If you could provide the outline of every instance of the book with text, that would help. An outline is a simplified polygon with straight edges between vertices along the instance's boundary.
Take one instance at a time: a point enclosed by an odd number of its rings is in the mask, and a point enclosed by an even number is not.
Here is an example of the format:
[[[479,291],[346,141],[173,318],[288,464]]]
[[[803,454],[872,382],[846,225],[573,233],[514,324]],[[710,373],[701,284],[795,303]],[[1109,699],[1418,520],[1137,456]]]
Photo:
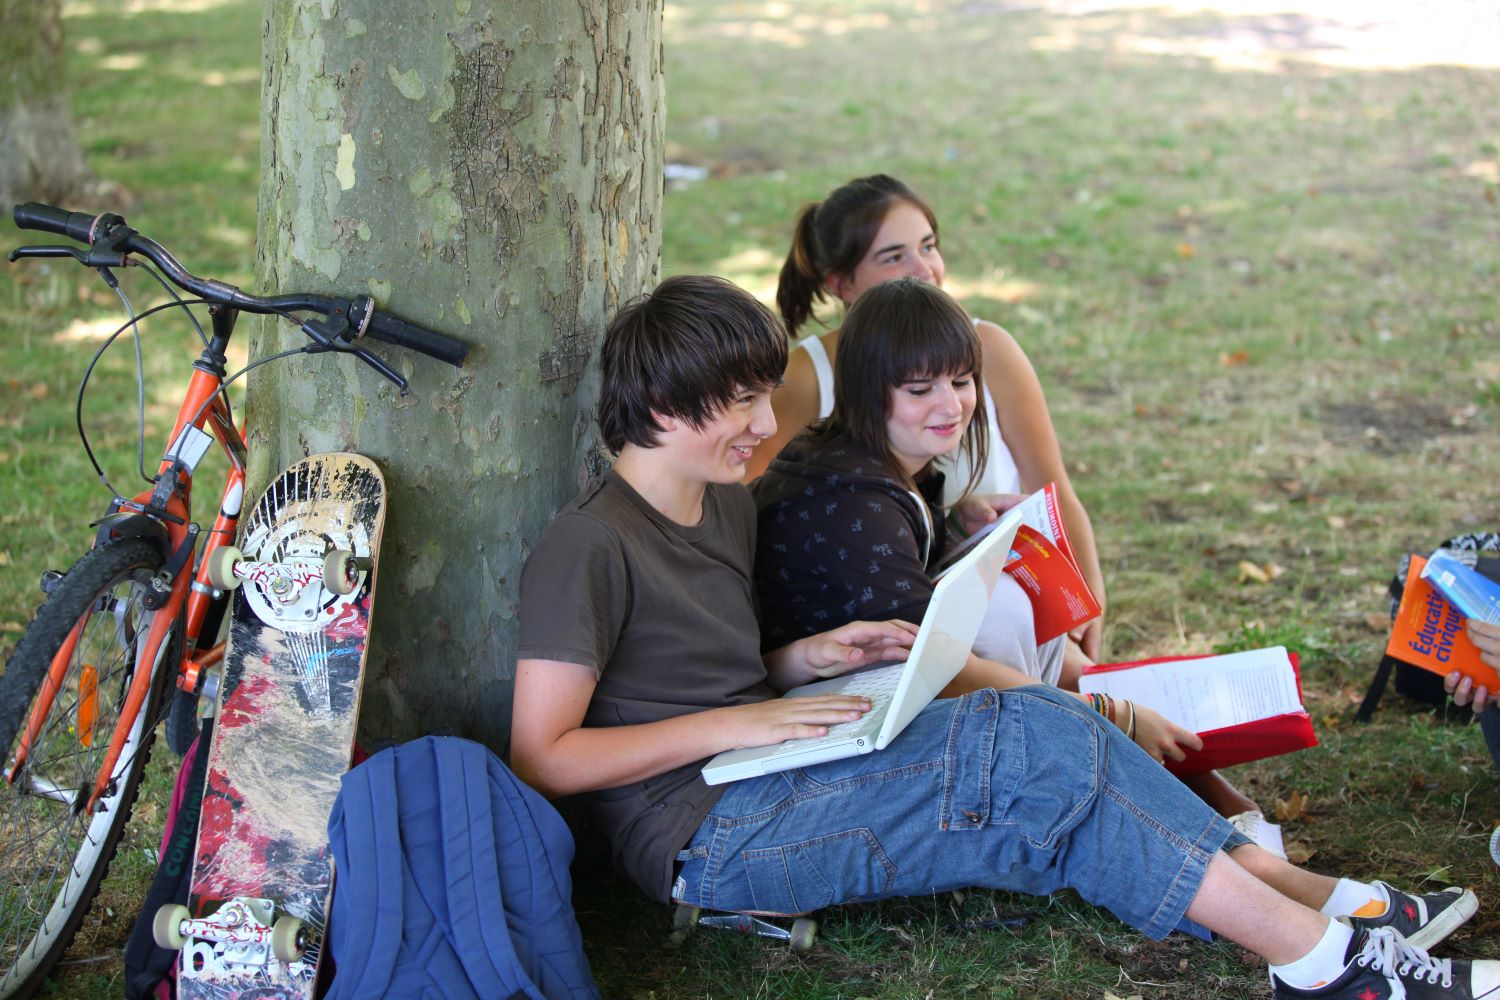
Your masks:
[[[1469,641],[1465,629],[1466,615],[1444,597],[1424,575],[1427,559],[1413,554],[1401,600],[1385,652],[1387,656],[1443,676],[1456,670],[1492,691],[1500,690],[1500,674],[1482,661],[1479,650]]]
[[[1482,574],[1475,568],[1443,549],[1438,549],[1428,559],[1420,574],[1423,579],[1428,580],[1456,607],[1466,616],[1490,624],[1500,625],[1500,584]]]
[[[1025,498],[1016,507],[1022,511],[1022,522],[1017,532],[1006,569],[1032,600],[1036,643],[1044,643],[1099,616],[1102,609],[1083,576],[1064,529],[1054,484],[1049,483],[1045,488]],[[937,578],[992,529],[992,523],[966,538],[946,554],[937,573]]]
[[[1078,686],[1085,693],[1100,692],[1151,707],[1174,722],[1198,734],[1205,745],[1181,762],[1166,762],[1169,769],[1178,774],[1198,773],[1317,746],[1318,740],[1302,701],[1297,655],[1280,646],[1227,654],[1162,658],[1115,664],[1097,664],[1086,668]]]

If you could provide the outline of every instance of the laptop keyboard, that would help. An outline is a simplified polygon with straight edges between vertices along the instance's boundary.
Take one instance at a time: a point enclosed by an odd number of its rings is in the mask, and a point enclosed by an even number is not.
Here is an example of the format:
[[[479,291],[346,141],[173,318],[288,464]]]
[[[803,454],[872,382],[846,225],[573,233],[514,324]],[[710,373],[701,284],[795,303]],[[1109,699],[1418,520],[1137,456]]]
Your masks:
[[[869,671],[853,677],[839,693],[852,696],[864,696],[871,701],[872,708],[859,719],[832,725],[824,736],[789,740],[779,745],[778,750],[795,750],[867,734],[873,736],[878,733],[903,672],[903,665],[897,664],[892,666]]]

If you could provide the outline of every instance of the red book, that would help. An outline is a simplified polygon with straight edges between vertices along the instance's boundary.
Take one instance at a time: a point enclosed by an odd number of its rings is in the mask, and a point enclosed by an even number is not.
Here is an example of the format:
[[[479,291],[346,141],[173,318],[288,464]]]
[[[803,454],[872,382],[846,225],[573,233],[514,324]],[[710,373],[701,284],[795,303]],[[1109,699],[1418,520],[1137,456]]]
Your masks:
[[[1230,654],[1170,657],[1087,667],[1079,685],[1085,693],[1098,691],[1148,706],[1199,735],[1205,746],[1181,762],[1167,761],[1168,769],[1177,774],[1200,773],[1319,745],[1311,720],[1302,703],[1298,656],[1281,647]]]
[[[1005,568],[1028,595],[1032,601],[1036,643],[1040,645],[1099,616],[1102,610],[1081,572],[1063,526],[1054,483],[1020,501],[1023,519],[1012,546],[1010,559]],[[987,526],[956,545],[944,558],[938,577],[993,527]]]

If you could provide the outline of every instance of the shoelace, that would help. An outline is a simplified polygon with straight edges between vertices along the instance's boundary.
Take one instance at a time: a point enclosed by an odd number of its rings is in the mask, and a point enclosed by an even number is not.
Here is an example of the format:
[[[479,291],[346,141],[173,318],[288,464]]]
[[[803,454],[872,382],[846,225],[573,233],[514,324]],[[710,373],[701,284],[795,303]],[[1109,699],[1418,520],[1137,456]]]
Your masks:
[[[1369,929],[1365,943],[1355,960],[1361,967],[1372,968],[1380,974],[1395,977],[1409,977],[1448,988],[1452,986],[1451,959],[1434,959],[1426,951],[1411,944],[1389,927]]]

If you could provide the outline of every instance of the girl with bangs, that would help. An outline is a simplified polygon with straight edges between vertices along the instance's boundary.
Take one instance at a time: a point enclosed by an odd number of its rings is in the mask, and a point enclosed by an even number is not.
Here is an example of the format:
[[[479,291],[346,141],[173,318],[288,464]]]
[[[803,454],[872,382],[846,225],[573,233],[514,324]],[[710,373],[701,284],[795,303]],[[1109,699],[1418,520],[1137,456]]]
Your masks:
[[[943,494],[958,495],[950,511],[967,534],[992,521],[1019,498],[1013,494],[974,494],[978,471],[954,488],[939,461],[962,449],[976,460],[969,469],[982,468],[989,445],[986,421],[974,418],[979,399],[980,341],[963,308],[934,285],[908,277],[867,290],[845,315],[836,370],[838,391],[832,414],[789,442],[752,487],[759,513],[755,573],[764,648],[772,649],[849,621],[897,619],[919,623],[933,594],[932,572],[948,544]],[[944,693],[947,697],[987,687],[1003,688],[1029,683],[1058,684],[1066,636],[1036,645],[1030,599],[1007,574],[997,586],[969,664]],[[1202,741],[1146,706],[1135,705],[1133,738],[1155,758],[1180,760]],[[1132,709],[1121,702],[1112,721],[1127,730]]]

